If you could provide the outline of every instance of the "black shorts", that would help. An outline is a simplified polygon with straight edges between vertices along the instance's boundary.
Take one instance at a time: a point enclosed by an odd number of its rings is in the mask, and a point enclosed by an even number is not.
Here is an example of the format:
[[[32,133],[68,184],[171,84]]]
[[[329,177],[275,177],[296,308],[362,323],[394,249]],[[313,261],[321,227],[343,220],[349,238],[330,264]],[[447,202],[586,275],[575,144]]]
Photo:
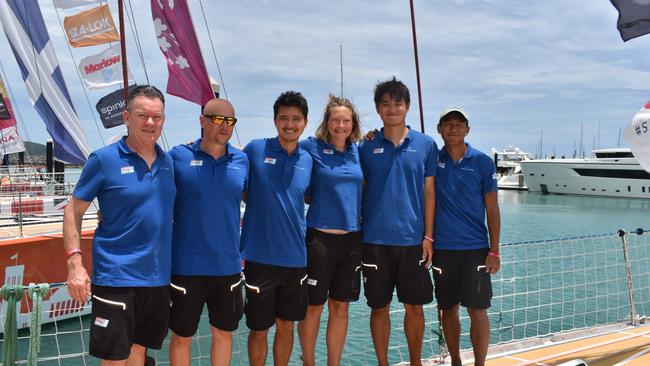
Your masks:
[[[239,321],[243,314],[243,307],[242,290],[243,282],[241,274],[224,276],[192,276],[172,275],[172,285],[170,289],[170,329],[179,336],[190,337],[196,333],[204,305],[207,304],[210,325],[224,331],[233,331],[237,329]]]
[[[92,301],[89,354],[95,357],[105,360],[123,360],[129,357],[131,347],[134,343],[151,349],[160,349],[168,331],[169,307],[169,287],[112,287],[92,285]]]
[[[332,234],[309,228],[306,235],[307,243],[307,253],[308,257],[307,266],[310,305],[321,305],[325,303],[328,297],[338,301],[347,302],[358,300],[360,289],[360,278],[361,254],[363,245],[361,232],[352,232],[345,234]]]
[[[434,250],[433,267],[432,271],[435,283],[435,297],[442,310],[450,309],[460,303],[463,307],[478,309],[487,309],[491,306],[492,290],[490,273],[485,272],[485,267],[478,268],[485,265],[485,261],[489,248],[474,250]]]
[[[430,303],[433,299],[433,287],[431,277],[426,267],[426,261],[422,259],[422,245],[408,246],[398,246],[380,245],[365,243],[363,250],[363,263],[364,291],[368,306],[376,309],[385,307],[392,300],[393,290],[397,288],[397,296],[399,301],[406,304],[419,305]]]
[[[276,317],[287,321],[297,321],[305,319],[308,300],[307,278],[306,267],[294,268],[274,266],[247,261],[244,267],[246,291],[246,299],[244,310],[246,317],[246,323],[249,329],[259,331],[269,329],[275,322]]]

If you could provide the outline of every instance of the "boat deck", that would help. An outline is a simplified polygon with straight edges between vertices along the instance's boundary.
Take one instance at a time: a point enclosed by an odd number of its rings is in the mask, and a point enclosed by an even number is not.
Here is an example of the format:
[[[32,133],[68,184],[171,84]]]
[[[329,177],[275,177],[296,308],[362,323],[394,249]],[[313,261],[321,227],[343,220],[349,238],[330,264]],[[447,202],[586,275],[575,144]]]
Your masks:
[[[578,359],[582,360],[589,366],[610,366],[614,365],[645,366],[650,365],[650,324],[645,324],[634,327],[622,325],[610,327],[602,332],[591,330],[583,331],[587,333],[600,333],[596,335],[587,335],[571,340],[565,340],[561,337],[539,340],[540,344],[529,346],[523,350],[508,352],[491,356],[485,364],[491,366],[559,365]],[[581,363],[569,364],[573,365],[582,365]]]
[[[25,221],[22,227],[22,236],[20,226],[12,219],[0,219],[0,240],[14,239],[22,237],[45,236],[55,234],[60,234],[62,230],[62,222],[60,219],[49,222],[33,223],[26,220]],[[97,220],[93,218],[94,219],[84,219],[82,223],[82,231],[85,231],[95,229],[97,225]]]

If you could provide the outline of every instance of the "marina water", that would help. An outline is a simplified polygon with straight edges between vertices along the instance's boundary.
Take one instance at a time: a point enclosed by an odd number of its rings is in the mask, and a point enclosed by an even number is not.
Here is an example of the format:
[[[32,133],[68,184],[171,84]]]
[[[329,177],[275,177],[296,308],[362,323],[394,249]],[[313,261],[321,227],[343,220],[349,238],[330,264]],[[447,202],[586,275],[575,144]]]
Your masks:
[[[574,328],[580,328],[623,320],[629,312],[626,302],[625,279],[621,241],[615,234],[620,228],[631,232],[637,228],[650,229],[650,200],[578,196],[550,195],[513,191],[499,191],[503,264],[501,275],[495,278],[495,299],[490,313],[491,327],[491,343],[500,343],[515,339],[553,333]],[[58,333],[57,337],[42,336],[41,358],[72,355],[64,359],[41,361],[38,365],[97,365],[97,360],[80,354],[87,347],[89,318],[82,318],[44,325],[43,334]],[[349,329],[342,365],[369,365],[376,364],[369,328],[369,309],[362,294],[358,302],[351,304]],[[398,363],[409,358],[403,331],[403,308],[394,296],[391,313],[392,329],[389,354],[391,363]],[[426,325],[422,358],[435,357],[439,353],[437,315],[435,306],[425,307]],[[210,333],[208,320],[204,313],[196,339],[192,345],[193,365],[209,365]],[[247,329],[243,319],[233,341],[233,365],[248,364],[246,345]],[[321,320],[321,327],[317,347],[317,364],[324,364],[326,357],[325,334],[327,315],[325,311]],[[650,312],[650,291],[637,291],[635,303]],[[465,311],[461,310],[463,326],[462,349],[471,347],[467,333],[469,327]],[[296,333],[291,365],[301,365],[298,337]],[[150,352],[160,364],[168,364],[166,345],[162,352]],[[550,284],[545,271],[561,273],[561,284]],[[19,359],[25,359],[28,342],[19,342]],[[267,364],[272,364],[272,344],[270,343]],[[615,256],[615,266],[605,260]],[[641,277],[648,278],[646,272],[636,270]],[[28,330],[22,330],[20,336],[28,336]],[[599,286],[590,286],[591,281],[591,277]],[[613,272],[617,279],[607,279]],[[550,239],[566,238],[558,242]]]

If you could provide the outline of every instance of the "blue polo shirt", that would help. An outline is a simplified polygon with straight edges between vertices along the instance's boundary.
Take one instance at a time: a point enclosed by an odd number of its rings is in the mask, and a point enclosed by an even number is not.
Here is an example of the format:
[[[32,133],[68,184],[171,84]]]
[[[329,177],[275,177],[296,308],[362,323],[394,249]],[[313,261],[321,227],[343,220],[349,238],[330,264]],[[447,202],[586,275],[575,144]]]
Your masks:
[[[310,153],[313,160],[313,167],[311,177],[311,185],[308,193],[312,199],[307,214],[307,226],[311,228],[336,229],[352,232],[361,230],[360,223],[361,199],[363,175],[360,165],[358,147],[354,144],[348,145],[344,152],[337,151],[334,146],[314,137],[301,141],[300,146]]]
[[[435,243],[434,249],[468,250],[485,248],[489,246],[488,234],[485,222],[485,206],[484,195],[489,192],[497,192],[497,182],[494,163],[490,157],[466,144],[467,148],[465,155],[460,161],[454,162],[444,148],[440,151],[436,187]]]
[[[306,229],[304,196],[309,186],[312,167],[312,158],[307,152],[299,147],[290,155],[283,149],[276,138],[252,140],[243,150],[248,156],[250,167],[246,205],[241,240],[243,259],[250,261],[283,267],[300,268],[306,266],[306,254],[305,235]]]
[[[177,193],[174,209],[174,218],[172,248],[172,273],[179,275],[225,276],[241,272],[240,237],[240,204],[247,180],[249,164],[246,154],[229,144],[226,145],[226,153],[217,159],[201,150],[201,138],[192,144],[175,146],[169,153],[174,163],[175,178]]]
[[[117,287],[151,287],[168,285],[170,281],[172,224],[174,200],[176,192],[172,159],[156,144],[157,157],[150,170],[143,158],[129,148],[124,137],[119,141],[96,151],[91,154],[83,169],[73,193],[74,197],[90,203],[97,196],[103,219],[95,231],[93,242],[92,282],[97,285]]]
[[[392,142],[384,137],[383,127],[372,141],[362,141],[359,147],[361,162],[366,183],[363,196],[362,214],[364,242],[383,245],[404,246],[421,245],[424,233],[424,185],[425,177],[436,176],[436,164],[438,150],[433,138],[413,130],[409,126],[409,131],[403,143],[396,147]]]

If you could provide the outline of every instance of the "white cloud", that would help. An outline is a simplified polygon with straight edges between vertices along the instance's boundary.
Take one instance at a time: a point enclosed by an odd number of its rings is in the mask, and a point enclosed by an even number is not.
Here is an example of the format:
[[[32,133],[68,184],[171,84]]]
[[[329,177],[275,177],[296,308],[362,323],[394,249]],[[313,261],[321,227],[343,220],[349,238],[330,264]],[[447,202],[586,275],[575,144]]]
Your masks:
[[[559,149],[570,149],[579,132],[581,122],[585,123],[585,140],[590,140],[600,119],[603,145],[612,146],[617,142],[617,132],[649,97],[650,61],[645,55],[650,47],[650,36],[622,43],[615,26],[617,14],[609,2],[588,0],[563,1],[477,0],[419,2],[415,4],[426,132],[434,131],[436,116],[445,106],[463,104],[473,117],[470,141],[481,150],[515,144],[534,152],[541,128]],[[408,3],[334,0],[327,2],[241,0],[237,2],[211,2],[205,7],[207,27],[198,2],[189,2],[196,30],[209,74],[220,80],[208,35],[209,30],[228,94],[240,119],[237,128],[242,145],[251,139],[274,135],[271,106],[281,91],[292,89],[303,91],[310,103],[310,121],[306,134],[312,133],[319,121],[327,95],[340,89],[339,45],[343,45],[344,93],[355,102],[368,129],[379,125],[371,96],[376,82],[395,75],[411,87],[413,103],[408,123],[418,125],[417,100]],[[167,66],[154,38],[161,38],[161,24],[152,20],[148,1],[132,3],[144,58],[140,60],[134,40],[133,20],[127,18],[127,43],[130,66],[139,83],[146,82],[144,63],[150,83],[165,89],[167,77]],[[105,92],[89,92],[90,108],[76,74],[76,59],[97,52],[90,47],[68,51],[58,20],[69,13],[56,13],[48,1],[40,1],[74,102],[94,146],[101,146],[93,120],[94,104]],[[198,136],[198,106],[169,95],[167,105],[166,137],[171,145],[188,141]],[[7,57],[3,64],[25,121],[30,128],[32,139],[43,142],[48,137],[26,97],[20,74],[12,58]],[[10,53],[5,37],[0,37],[0,52]],[[116,20],[116,0],[108,0]],[[169,39],[159,46],[168,47]]]

